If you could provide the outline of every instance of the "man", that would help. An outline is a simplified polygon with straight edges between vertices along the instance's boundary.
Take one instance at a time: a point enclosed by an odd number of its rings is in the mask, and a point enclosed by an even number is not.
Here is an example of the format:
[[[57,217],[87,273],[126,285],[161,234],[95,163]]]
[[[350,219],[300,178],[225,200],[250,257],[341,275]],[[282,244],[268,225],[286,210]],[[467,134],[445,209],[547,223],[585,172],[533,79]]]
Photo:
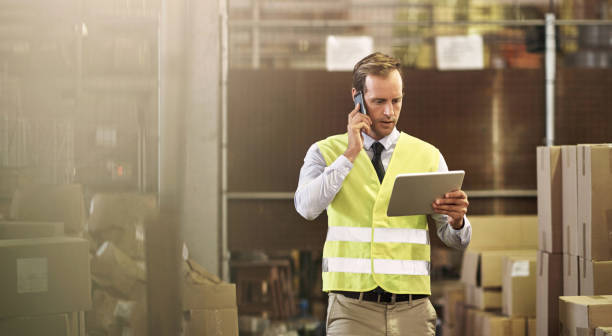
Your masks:
[[[434,335],[436,314],[429,300],[430,290],[430,250],[426,216],[387,217],[386,212],[395,176],[401,173],[447,171],[447,166],[440,152],[432,145],[399,131],[395,127],[401,111],[403,87],[399,60],[380,53],[373,53],[360,61],[354,66],[352,95],[363,92],[367,115],[360,113],[358,103],[348,116],[347,133],[333,136],[313,144],[306,154],[294,200],[296,209],[305,219],[312,220],[327,208],[328,220],[328,231],[324,248],[322,269],[323,290],[329,293],[329,301],[326,326],[328,335]],[[455,190],[436,200],[432,206],[436,214],[430,216],[437,226],[437,234],[446,245],[460,249],[467,247],[471,236],[471,227],[465,215],[468,207],[467,195],[462,190]]]

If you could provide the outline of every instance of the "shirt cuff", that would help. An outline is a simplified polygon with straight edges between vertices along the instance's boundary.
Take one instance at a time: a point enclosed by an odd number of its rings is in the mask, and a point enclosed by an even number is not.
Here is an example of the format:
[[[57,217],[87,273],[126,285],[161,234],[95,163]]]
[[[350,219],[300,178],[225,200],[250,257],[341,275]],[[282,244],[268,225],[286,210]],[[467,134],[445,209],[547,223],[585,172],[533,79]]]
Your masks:
[[[343,155],[340,155],[329,167],[329,168],[338,172],[345,178],[353,167],[353,163],[347,158]]]
[[[463,224],[462,228],[458,229],[456,229],[451,225],[449,224],[450,233],[451,232],[457,235],[462,235],[465,231],[468,226],[470,226],[470,223],[466,216],[464,214],[463,220]]]

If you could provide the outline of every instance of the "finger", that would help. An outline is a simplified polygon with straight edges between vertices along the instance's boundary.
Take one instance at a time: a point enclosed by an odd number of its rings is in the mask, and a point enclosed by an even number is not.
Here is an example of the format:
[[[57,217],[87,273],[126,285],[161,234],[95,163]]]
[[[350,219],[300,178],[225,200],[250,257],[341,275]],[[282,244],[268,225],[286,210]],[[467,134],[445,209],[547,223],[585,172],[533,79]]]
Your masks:
[[[454,190],[450,192],[449,192],[444,195],[445,198],[467,198],[467,195],[461,190]]]
[[[369,131],[370,130],[370,126],[365,122],[360,122],[355,124],[351,124],[350,127],[353,130],[360,130],[364,129]]]
[[[434,205],[433,208],[436,209],[446,210],[455,211],[463,211],[467,212],[467,207],[466,207],[462,205],[456,205],[452,204],[454,205]]]
[[[348,118],[349,123],[353,117],[354,117],[358,110],[357,106],[356,108],[349,113]]]
[[[442,198],[440,199],[436,199],[434,203],[434,204],[439,205],[451,204],[454,205],[461,205],[466,206],[469,204],[467,200],[466,199],[456,198]]]
[[[436,213],[450,216],[454,220],[459,220],[465,215],[457,212],[444,210],[434,210]]]
[[[353,122],[365,122],[371,125],[372,123],[370,117],[359,112],[354,113],[356,114],[352,114],[350,121]]]

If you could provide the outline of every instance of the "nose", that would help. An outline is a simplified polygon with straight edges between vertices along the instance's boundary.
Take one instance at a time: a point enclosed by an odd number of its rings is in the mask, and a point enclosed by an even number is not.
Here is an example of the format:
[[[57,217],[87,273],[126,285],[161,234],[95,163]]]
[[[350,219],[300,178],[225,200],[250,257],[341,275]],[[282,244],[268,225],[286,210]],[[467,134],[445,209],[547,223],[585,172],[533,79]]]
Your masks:
[[[389,103],[385,105],[384,111],[384,115],[387,116],[393,116],[393,107],[392,103]]]

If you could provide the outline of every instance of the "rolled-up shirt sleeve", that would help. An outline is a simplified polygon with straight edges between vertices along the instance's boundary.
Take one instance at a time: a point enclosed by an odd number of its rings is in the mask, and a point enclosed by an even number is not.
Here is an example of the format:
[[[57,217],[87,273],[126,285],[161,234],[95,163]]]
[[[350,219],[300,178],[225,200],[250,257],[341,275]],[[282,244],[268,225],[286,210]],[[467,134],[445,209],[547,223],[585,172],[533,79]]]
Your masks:
[[[344,180],[354,165],[342,154],[333,162],[328,167],[318,147],[315,142],[309,149],[304,159],[304,163],[300,171],[300,175],[297,189],[294,196],[294,204],[297,211],[301,216],[308,220],[314,220],[327,208],[341,188]]]
[[[441,214],[433,214],[429,216],[435,221],[437,234],[442,242],[449,247],[461,250],[464,250],[468,246],[471,239],[471,225],[466,215],[464,218],[464,226],[460,229],[454,229],[448,222],[448,216]],[[448,171],[448,167],[442,155],[440,155],[439,172],[443,172]]]

